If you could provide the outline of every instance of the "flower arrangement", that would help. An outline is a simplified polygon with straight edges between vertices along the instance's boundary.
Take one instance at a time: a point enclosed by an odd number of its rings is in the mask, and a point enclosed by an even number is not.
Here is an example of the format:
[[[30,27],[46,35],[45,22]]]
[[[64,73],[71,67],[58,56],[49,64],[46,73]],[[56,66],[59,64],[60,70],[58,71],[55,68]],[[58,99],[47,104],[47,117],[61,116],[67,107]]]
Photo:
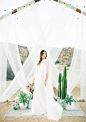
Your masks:
[[[28,85],[26,87],[27,90],[33,94],[34,90],[34,85],[30,83],[28,83]]]

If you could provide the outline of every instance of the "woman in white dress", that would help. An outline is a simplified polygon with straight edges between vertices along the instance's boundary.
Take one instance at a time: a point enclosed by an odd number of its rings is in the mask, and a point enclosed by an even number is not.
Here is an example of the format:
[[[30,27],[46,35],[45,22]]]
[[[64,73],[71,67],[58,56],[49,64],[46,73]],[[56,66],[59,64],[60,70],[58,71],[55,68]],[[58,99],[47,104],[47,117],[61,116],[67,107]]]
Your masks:
[[[49,71],[49,62],[47,58],[47,52],[44,50],[43,49],[40,53],[40,59],[38,63],[36,68],[35,73],[32,84],[36,84],[33,86],[35,86],[33,96],[32,105],[31,109],[30,114],[35,115],[40,115],[45,114],[43,115],[47,116],[47,118],[51,120],[55,120],[58,121],[62,116],[62,114],[63,108],[54,100],[53,95],[53,89],[51,81],[49,78],[50,78]]]

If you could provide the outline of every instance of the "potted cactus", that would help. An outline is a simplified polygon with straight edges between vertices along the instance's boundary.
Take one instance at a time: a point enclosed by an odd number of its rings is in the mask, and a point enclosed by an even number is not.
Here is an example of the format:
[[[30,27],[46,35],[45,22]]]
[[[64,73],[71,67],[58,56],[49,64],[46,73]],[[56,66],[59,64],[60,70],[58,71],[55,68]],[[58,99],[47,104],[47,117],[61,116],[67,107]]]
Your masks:
[[[73,110],[74,108],[74,102],[76,102],[73,98],[72,94],[70,97],[68,93],[67,95],[66,98],[65,96],[64,104],[64,108],[68,110]]]
[[[64,68],[63,77],[61,73],[59,73],[58,82],[58,97],[60,97],[61,101],[65,101],[64,100],[67,94],[67,76],[66,65]]]
[[[65,97],[67,96],[67,75],[66,66],[64,67],[63,76],[60,72],[59,74],[58,81],[58,95],[57,102],[59,99],[60,97],[60,102],[64,107],[63,103],[64,104]]]
[[[65,98],[67,94],[67,74],[66,67],[65,65],[63,74],[62,79],[62,88],[61,99],[65,99]]]

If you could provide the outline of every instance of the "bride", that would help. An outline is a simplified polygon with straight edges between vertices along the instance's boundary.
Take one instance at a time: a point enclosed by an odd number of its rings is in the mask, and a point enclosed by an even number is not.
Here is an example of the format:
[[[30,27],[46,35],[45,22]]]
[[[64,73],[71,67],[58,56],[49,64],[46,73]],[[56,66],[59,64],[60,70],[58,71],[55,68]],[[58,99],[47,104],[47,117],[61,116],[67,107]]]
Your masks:
[[[63,108],[59,105],[60,104],[56,102],[53,97],[53,90],[51,76],[50,77],[49,60],[47,58],[47,52],[44,50],[43,49],[40,53],[40,59],[37,65],[34,76],[32,83],[33,85],[34,83],[34,91],[33,96],[32,105],[30,113],[30,115],[43,115],[43,114],[50,120],[54,120],[58,121],[62,116],[62,114]]]

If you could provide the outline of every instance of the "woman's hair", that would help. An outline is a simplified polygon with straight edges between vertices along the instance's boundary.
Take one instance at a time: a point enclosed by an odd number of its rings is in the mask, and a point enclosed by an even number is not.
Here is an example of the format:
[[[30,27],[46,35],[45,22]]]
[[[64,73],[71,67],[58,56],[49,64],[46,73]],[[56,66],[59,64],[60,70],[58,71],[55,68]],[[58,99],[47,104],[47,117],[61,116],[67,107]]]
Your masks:
[[[41,65],[40,64],[42,60],[43,51],[44,52],[46,52],[46,55],[45,60],[47,56],[47,52],[45,50],[41,50],[40,55],[40,59],[37,65]]]

